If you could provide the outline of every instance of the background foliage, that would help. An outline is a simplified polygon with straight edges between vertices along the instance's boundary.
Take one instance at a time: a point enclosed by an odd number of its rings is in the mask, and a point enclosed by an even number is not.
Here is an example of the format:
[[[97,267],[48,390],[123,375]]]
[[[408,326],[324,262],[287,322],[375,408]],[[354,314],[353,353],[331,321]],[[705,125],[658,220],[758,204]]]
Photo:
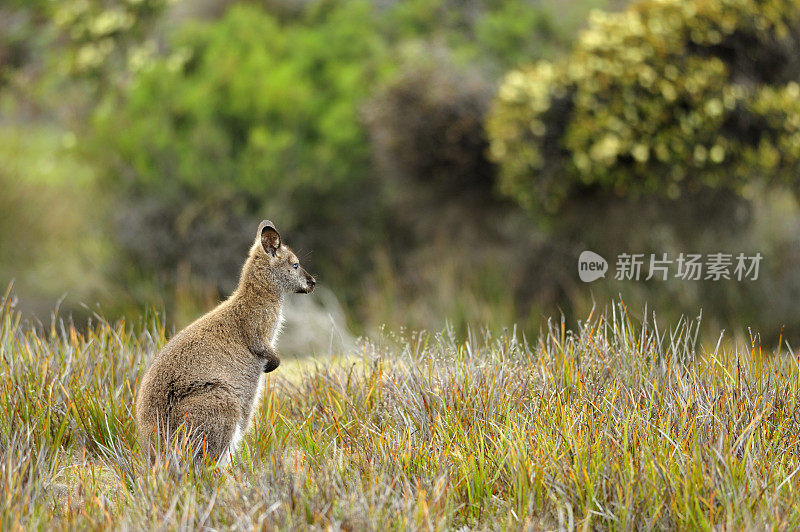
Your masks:
[[[565,199],[587,189],[600,188],[622,195],[633,193],[656,193],[675,198],[685,191],[724,187],[739,191],[755,178],[796,186],[800,157],[800,35],[800,5],[792,1],[757,2],[729,1],[675,1],[641,2],[618,14],[595,12],[569,55],[555,62],[545,61],[508,74],[498,92],[497,105],[489,125],[494,159],[501,164],[500,183],[504,191],[529,208],[555,212]]]
[[[792,1],[754,2],[736,0],[680,1],[641,1],[618,13],[594,12],[567,56],[514,69],[505,76],[498,90],[487,125],[492,159],[499,164],[498,188],[533,215],[575,254],[587,247],[613,257],[624,247],[647,253],[668,253],[673,259],[683,250],[763,253],[770,258],[762,282],[731,287],[712,283],[663,282],[659,287],[618,286],[611,288],[660,307],[705,307],[725,325],[740,320],[762,324],[771,337],[785,325],[796,335],[797,323],[790,310],[798,288],[785,272],[797,266],[797,240],[783,231],[781,218],[789,217],[793,232],[797,227],[796,199],[800,158],[800,63],[796,62],[800,48],[800,5]]]
[[[800,331],[793,305],[800,293],[800,214],[795,197],[800,146],[798,7],[795,2],[730,0],[635,2],[520,0],[345,2],[335,0],[231,2],[224,0],[198,2],[69,0],[65,2],[5,2],[0,9],[0,128],[5,138],[0,179],[4,180],[0,282],[15,280],[26,309],[45,316],[62,294],[67,311],[86,316],[82,303],[100,302],[112,314],[156,304],[180,325],[233,289],[253,229],[263,217],[273,218],[307,265],[342,304],[350,327],[361,333],[385,323],[421,327],[518,324],[532,332],[557,307],[570,316],[582,315],[593,303],[621,293],[632,304],[651,302],[667,318],[704,309],[707,324],[742,330],[749,324],[772,339]],[[618,282],[580,283],[574,271],[576,258],[586,248],[612,258],[619,252],[760,252],[767,258],[758,283]]]

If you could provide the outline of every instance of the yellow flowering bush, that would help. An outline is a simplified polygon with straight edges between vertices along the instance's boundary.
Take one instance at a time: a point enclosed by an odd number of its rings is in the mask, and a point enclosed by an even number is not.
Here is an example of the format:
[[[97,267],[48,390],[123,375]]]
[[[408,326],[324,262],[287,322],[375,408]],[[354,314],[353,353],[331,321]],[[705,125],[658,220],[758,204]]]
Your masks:
[[[154,23],[172,0],[61,0],[57,2],[51,2],[49,14],[60,33],[67,55],[66,69],[72,74],[100,78],[108,78],[121,75],[125,72],[139,70],[156,55],[156,43],[150,34]]]
[[[646,0],[613,15],[596,10],[568,56],[557,62],[545,61],[508,73],[500,86],[487,124],[491,156],[500,166],[500,189],[533,211],[556,212],[568,197],[583,190],[604,189],[620,194],[653,193],[673,198],[706,186],[739,189],[750,179],[761,177],[773,182],[795,184],[800,168],[800,1],[796,0]]]

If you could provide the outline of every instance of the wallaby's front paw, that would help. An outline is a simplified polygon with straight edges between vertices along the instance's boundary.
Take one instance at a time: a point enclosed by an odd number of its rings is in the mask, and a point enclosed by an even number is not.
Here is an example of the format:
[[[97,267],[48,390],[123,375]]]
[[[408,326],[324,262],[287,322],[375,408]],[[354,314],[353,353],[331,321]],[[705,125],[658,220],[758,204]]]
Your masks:
[[[263,372],[268,373],[275,370],[280,365],[280,358],[273,346],[265,342],[261,338],[257,338],[250,344],[249,348],[250,352],[258,358],[262,363]]]
[[[275,356],[269,358],[265,361],[263,371],[267,373],[274,371],[280,365],[280,360],[276,353],[273,352]]]
[[[276,350],[270,346],[266,346],[255,352],[256,355],[263,359],[263,372],[268,373],[273,371],[280,365],[280,358]]]

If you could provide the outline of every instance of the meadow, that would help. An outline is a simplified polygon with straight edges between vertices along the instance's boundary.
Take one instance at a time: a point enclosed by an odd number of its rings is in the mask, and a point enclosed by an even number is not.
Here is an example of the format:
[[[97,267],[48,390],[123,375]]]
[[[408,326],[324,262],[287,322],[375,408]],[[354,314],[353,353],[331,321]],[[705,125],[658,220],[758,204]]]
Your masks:
[[[48,327],[26,325],[7,294],[0,308],[0,529],[299,529],[572,529],[792,529],[800,525],[798,437],[798,362],[789,350],[766,352],[753,342],[701,341],[698,318],[660,328],[649,318],[639,319],[620,302],[593,313],[574,327],[552,319],[537,337],[527,341],[511,329],[495,334],[473,332],[460,339],[451,333],[401,332],[363,341],[352,352],[332,353],[286,362],[267,379],[263,402],[252,429],[231,466],[178,473],[148,466],[141,456],[132,414],[135,390],[149,356],[167,341],[163,317],[152,313],[133,321],[110,323],[97,316],[83,333],[56,317]]]

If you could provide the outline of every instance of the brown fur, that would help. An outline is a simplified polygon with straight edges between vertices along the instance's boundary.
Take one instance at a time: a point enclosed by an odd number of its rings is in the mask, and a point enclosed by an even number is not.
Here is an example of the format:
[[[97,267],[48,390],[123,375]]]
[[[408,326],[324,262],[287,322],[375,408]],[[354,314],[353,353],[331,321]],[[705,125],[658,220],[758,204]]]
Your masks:
[[[280,236],[272,223],[266,220],[259,225],[255,241],[243,268],[238,287],[228,299],[178,333],[156,354],[145,372],[136,400],[136,417],[143,447],[153,461],[160,451],[167,450],[179,427],[184,427],[196,456],[206,455],[212,459],[226,461],[236,448],[234,437],[243,435],[247,429],[259,387],[261,374],[277,369],[280,360],[274,346],[281,327],[284,294],[293,292],[308,293],[314,289],[315,279],[298,265],[297,256],[281,242]]]

